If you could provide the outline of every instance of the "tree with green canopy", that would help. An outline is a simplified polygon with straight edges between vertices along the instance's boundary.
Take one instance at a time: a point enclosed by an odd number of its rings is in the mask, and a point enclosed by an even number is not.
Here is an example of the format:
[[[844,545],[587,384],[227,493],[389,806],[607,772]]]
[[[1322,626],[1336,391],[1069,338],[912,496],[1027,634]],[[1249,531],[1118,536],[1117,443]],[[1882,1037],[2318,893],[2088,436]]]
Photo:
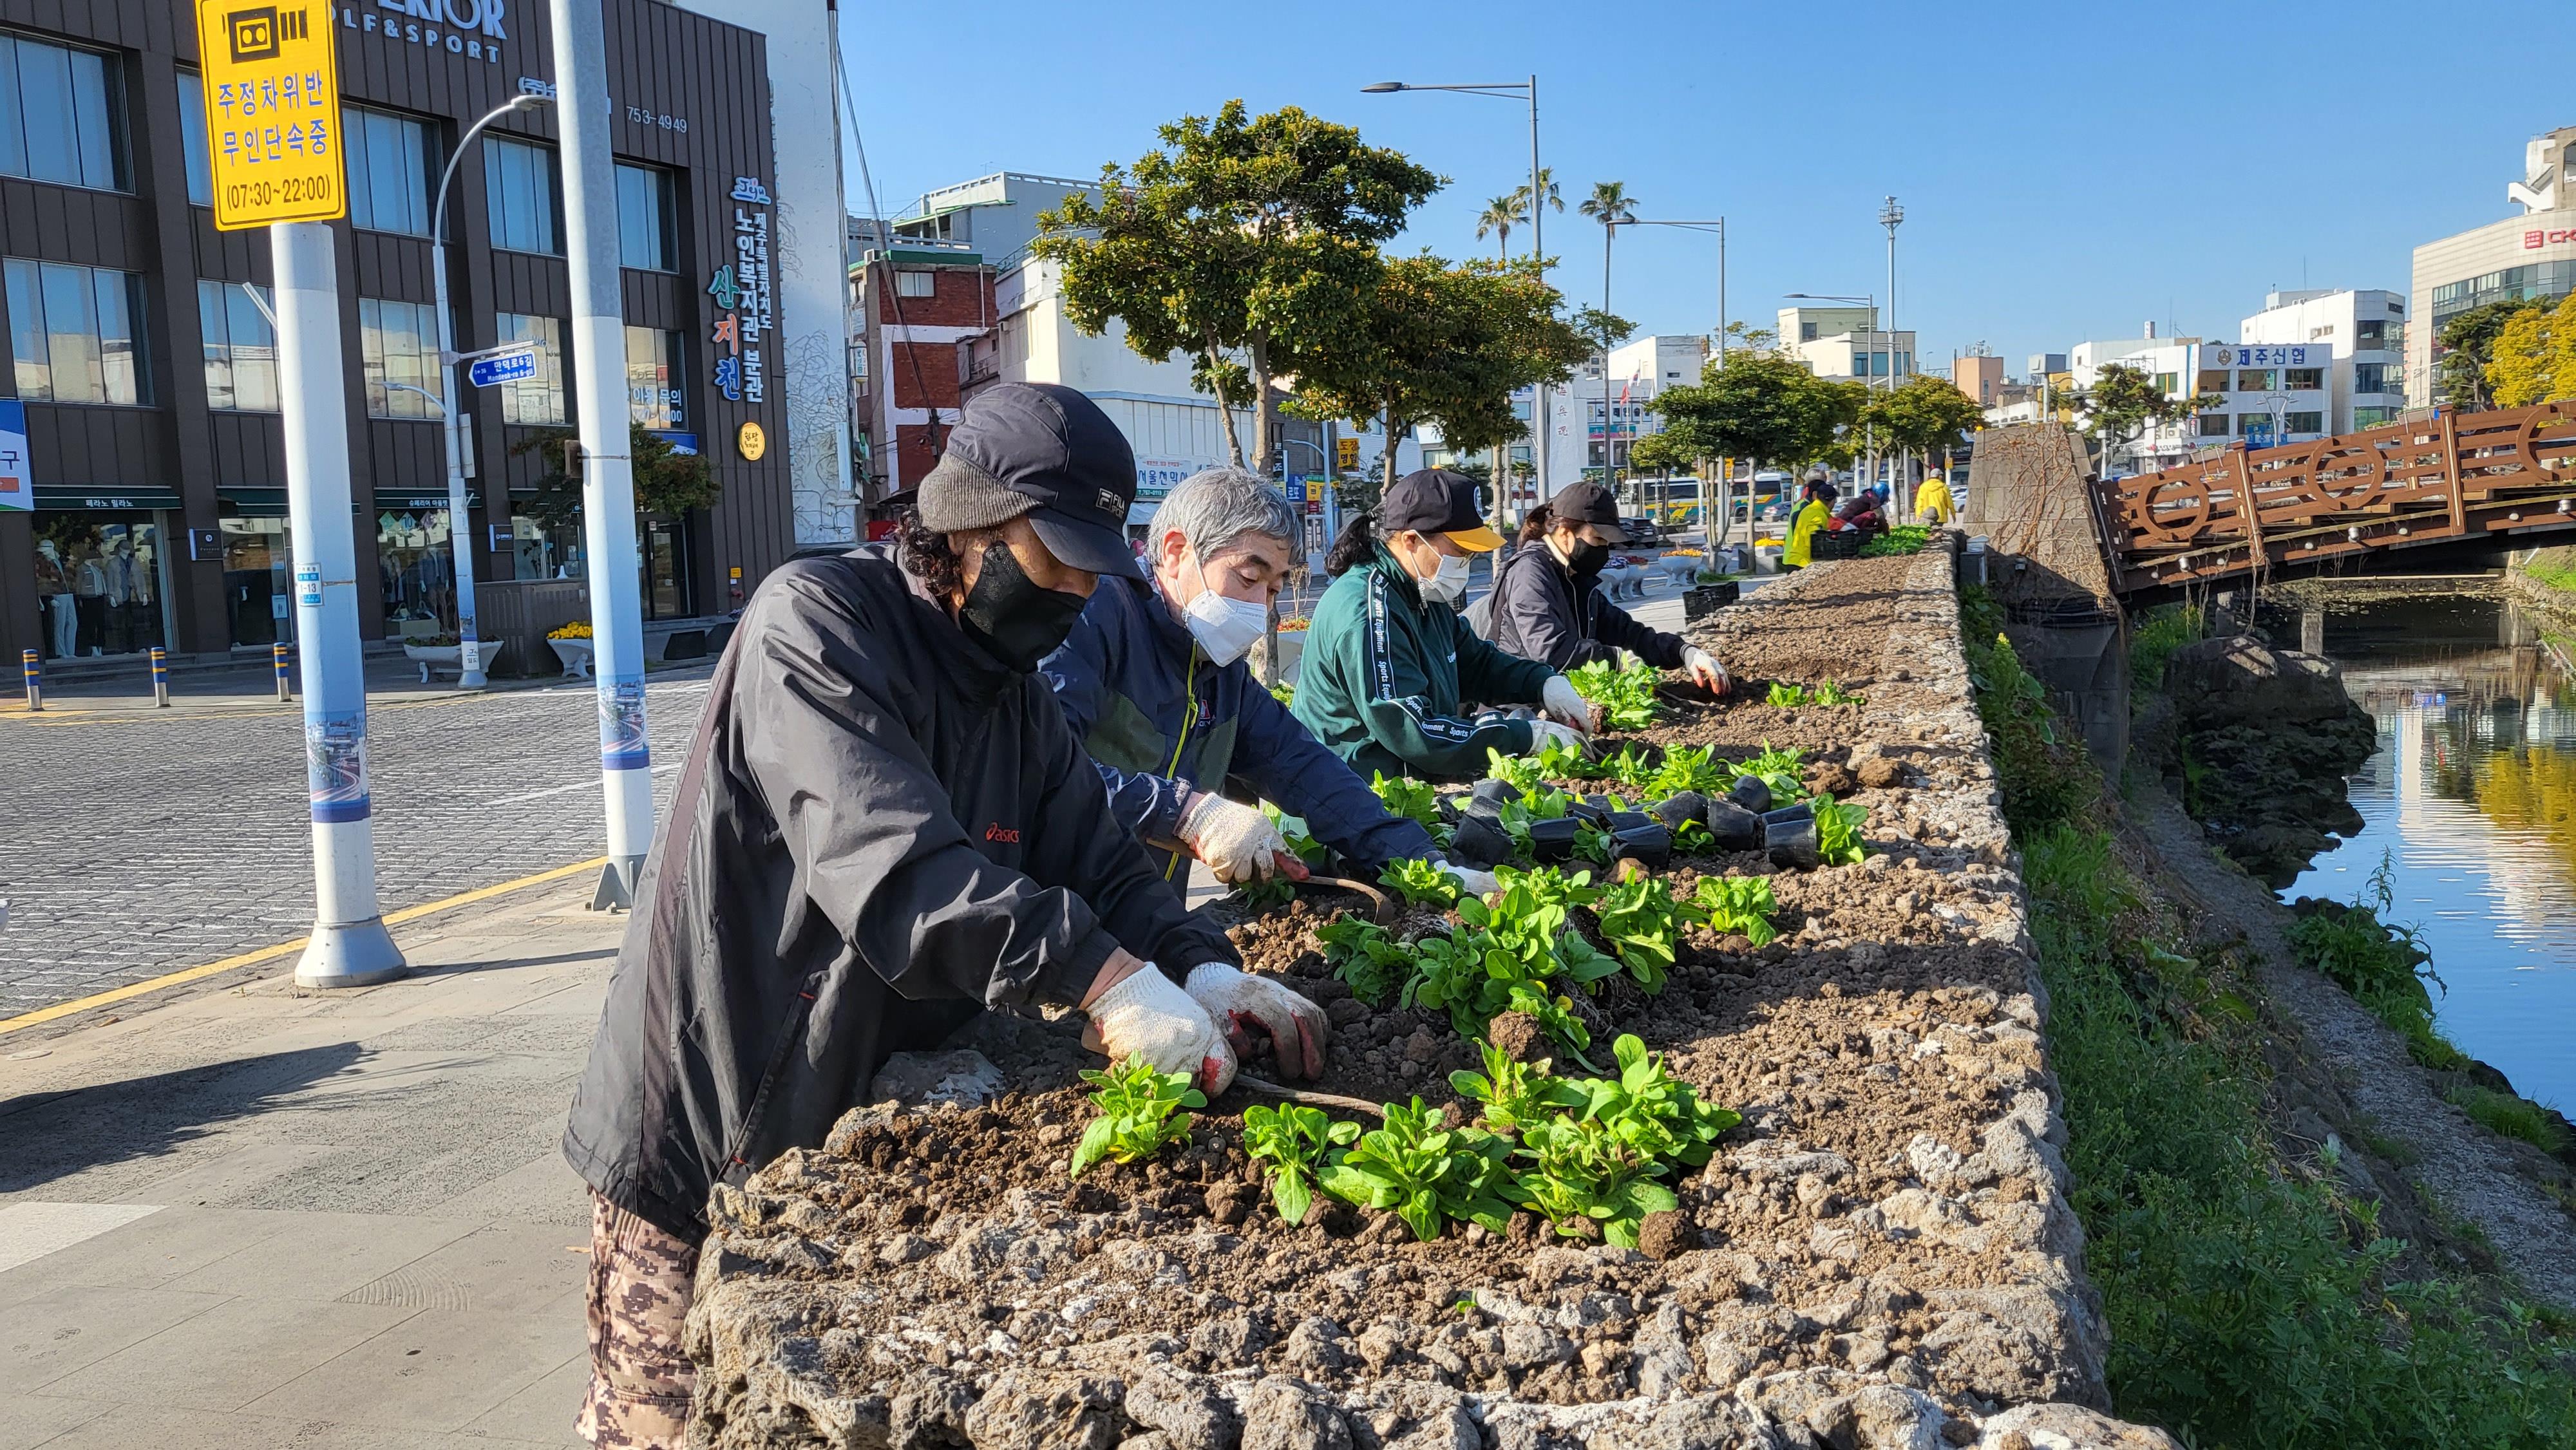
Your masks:
[[[1880,441],[1881,450],[1928,460],[1930,455],[1953,449],[1983,423],[1983,408],[1948,380],[1916,373],[1894,390],[1873,394],[1862,411],[1862,422]]]
[[[1422,422],[1437,425],[1447,448],[1464,455],[1512,442],[1527,430],[1510,405],[1513,391],[1538,383],[1562,381],[1588,353],[1585,339],[1555,313],[1560,298],[1526,261],[1506,267],[1479,261],[1460,267],[1426,253],[1388,261],[1357,327],[1297,374],[1291,408],[1310,419],[1381,420],[1391,442],[1383,457],[1384,483],[1396,480],[1396,440]]]
[[[2107,475],[2115,449],[2134,443],[2154,424],[2178,422],[2224,404],[2224,397],[2216,393],[2189,395],[2167,393],[2152,376],[2137,367],[2115,362],[2103,365],[2091,384],[2073,394],[2079,410],[2079,430],[2100,443],[2102,466]]]
[[[2497,406],[2488,372],[2497,339],[2507,324],[2521,313],[2538,310],[2542,304],[2524,299],[2488,303],[2456,314],[2441,325],[2436,340],[2435,388],[2438,403],[2458,411],[2484,411]]]
[[[639,425],[629,424],[634,497],[638,511],[647,516],[677,519],[693,508],[711,507],[721,496],[721,486],[705,456],[678,451],[666,438]],[[512,512],[530,517],[548,529],[567,527],[582,517],[583,482],[565,469],[565,445],[578,442],[578,431],[570,428],[533,429],[510,449],[514,455],[534,455],[546,466],[532,497],[514,503]]]
[[[1732,350],[1721,368],[1713,358],[1703,369],[1700,383],[1665,390],[1647,405],[1665,421],[1662,436],[1691,459],[1739,459],[1794,468],[1828,457],[1838,448],[1838,431],[1855,426],[1866,393],[1858,383],[1840,384],[1819,377],[1797,358],[1779,350]]]
[[[1159,128],[1160,145],[1130,167],[1104,166],[1099,201],[1077,192],[1041,216],[1032,255],[1057,264],[1067,319],[1092,336],[1119,320],[1131,350],[1154,361],[1179,353],[1192,358],[1193,385],[1219,400],[1231,462],[1247,461],[1233,409],[1253,409],[1252,466],[1267,469],[1274,446],[1271,405],[1274,381],[1308,372],[1362,326],[1383,279],[1379,244],[1401,232],[1408,214],[1444,183],[1394,150],[1365,145],[1354,128],[1325,121],[1293,106],[1255,117],[1235,99],[1211,117],[1188,116]]]

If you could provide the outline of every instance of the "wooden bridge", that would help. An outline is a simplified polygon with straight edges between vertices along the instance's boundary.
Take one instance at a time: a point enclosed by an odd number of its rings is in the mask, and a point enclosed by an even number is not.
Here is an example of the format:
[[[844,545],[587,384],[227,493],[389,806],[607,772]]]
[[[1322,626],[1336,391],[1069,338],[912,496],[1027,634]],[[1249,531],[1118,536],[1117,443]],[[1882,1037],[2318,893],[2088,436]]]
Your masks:
[[[2439,417],[2250,452],[2241,446],[2175,468],[2098,483],[2098,515],[2116,560],[2115,587],[2122,593],[2326,563],[2434,544],[2509,539],[2512,535],[2576,528],[2576,402]]]

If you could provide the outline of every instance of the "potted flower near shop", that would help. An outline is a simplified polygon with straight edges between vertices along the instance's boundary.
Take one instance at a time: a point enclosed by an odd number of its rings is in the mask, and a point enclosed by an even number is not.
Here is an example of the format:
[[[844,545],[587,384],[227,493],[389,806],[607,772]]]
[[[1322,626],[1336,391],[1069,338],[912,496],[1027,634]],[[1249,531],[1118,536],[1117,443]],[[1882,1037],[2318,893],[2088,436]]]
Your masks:
[[[593,644],[593,628],[587,620],[575,620],[548,632],[547,643],[563,664],[563,675],[567,678],[589,678]]]
[[[450,631],[406,637],[403,643],[405,655],[419,666],[421,683],[431,682],[433,666],[446,666],[461,669],[461,643],[458,635]]]

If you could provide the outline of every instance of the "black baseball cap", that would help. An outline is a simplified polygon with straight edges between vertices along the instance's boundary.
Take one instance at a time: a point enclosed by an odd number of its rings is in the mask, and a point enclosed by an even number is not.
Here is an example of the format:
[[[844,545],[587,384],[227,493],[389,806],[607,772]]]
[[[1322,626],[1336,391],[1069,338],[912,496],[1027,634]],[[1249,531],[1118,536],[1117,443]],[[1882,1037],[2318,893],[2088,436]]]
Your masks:
[[[1097,404],[1076,389],[1058,384],[1005,382],[980,391],[966,403],[941,456],[919,486],[917,505],[924,526],[943,533],[990,527],[1025,516],[1051,553],[1064,564],[1097,574],[1132,573],[1137,568],[1124,529],[1138,487],[1132,449],[1123,434]]]
[[[1446,469],[1424,469],[1404,476],[1388,489],[1381,500],[1380,520],[1384,530],[1443,534],[1469,552],[1488,552],[1499,548],[1504,540],[1485,524],[1478,511],[1476,480]]]
[[[1571,523],[1589,524],[1599,529],[1605,543],[1617,544],[1627,542],[1629,537],[1621,522],[1616,498],[1612,491],[1598,482],[1578,481],[1558,492],[1550,502],[1554,517]]]

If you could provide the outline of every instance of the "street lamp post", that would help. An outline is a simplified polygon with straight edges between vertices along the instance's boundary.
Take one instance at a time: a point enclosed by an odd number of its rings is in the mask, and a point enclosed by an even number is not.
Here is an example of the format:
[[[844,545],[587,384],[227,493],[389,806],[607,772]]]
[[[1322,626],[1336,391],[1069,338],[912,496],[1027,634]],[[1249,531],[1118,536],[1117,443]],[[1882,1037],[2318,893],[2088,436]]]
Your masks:
[[[1411,91],[1445,91],[1509,99],[1526,95],[1529,111],[1532,254],[1540,281],[1544,282],[1546,262],[1543,240],[1543,215],[1547,199],[1540,162],[1538,84],[1534,72],[1524,82],[1435,85],[1388,81],[1363,86],[1363,94],[1386,94]],[[1532,431],[1536,491],[1542,503],[1550,497],[1548,460],[1549,446],[1547,388],[1543,382],[1534,385]],[[1502,489],[1496,488],[1495,523],[1500,526]]]
[[[1785,296],[1792,300],[1813,300],[1862,305],[1868,309],[1868,329],[1865,335],[1863,362],[1865,391],[1876,392],[1876,371],[1874,365],[1875,338],[1880,335],[1878,305],[1876,294],[1849,295],[1790,293]],[[1865,425],[1864,453],[1868,475],[1874,478],[1877,464],[1873,427]],[[1894,335],[1889,332],[1890,370],[1894,365]]]
[[[1720,365],[1723,366],[1726,347],[1727,305],[1726,286],[1726,223],[1723,217],[1709,220],[1659,219],[1642,219],[1631,217],[1609,224],[1613,226],[1661,226],[1715,234],[1718,240],[1717,298],[1719,317],[1716,331]]]
[[[1887,195],[1879,219],[1886,229],[1888,240],[1888,281],[1886,311],[1886,330],[1890,340],[1889,388],[1892,394],[1898,386],[1899,356],[1894,325],[1894,310],[1896,294],[1896,230],[1904,219],[1904,210],[1893,195]],[[1896,457],[1890,457],[1890,486],[1892,494],[1902,464]]]
[[[468,509],[455,385],[455,367],[474,358],[512,349],[502,348],[469,355],[457,354],[448,291],[445,226],[448,194],[459,163],[482,131],[503,116],[547,104],[544,97],[522,93],[478,119],[461,137],[439,180],[434,213],[431,254],[441,367],[439,397],[446,468],[460,646],[460,688],[475,689],[488,685],[477,624],[471,520]]]

